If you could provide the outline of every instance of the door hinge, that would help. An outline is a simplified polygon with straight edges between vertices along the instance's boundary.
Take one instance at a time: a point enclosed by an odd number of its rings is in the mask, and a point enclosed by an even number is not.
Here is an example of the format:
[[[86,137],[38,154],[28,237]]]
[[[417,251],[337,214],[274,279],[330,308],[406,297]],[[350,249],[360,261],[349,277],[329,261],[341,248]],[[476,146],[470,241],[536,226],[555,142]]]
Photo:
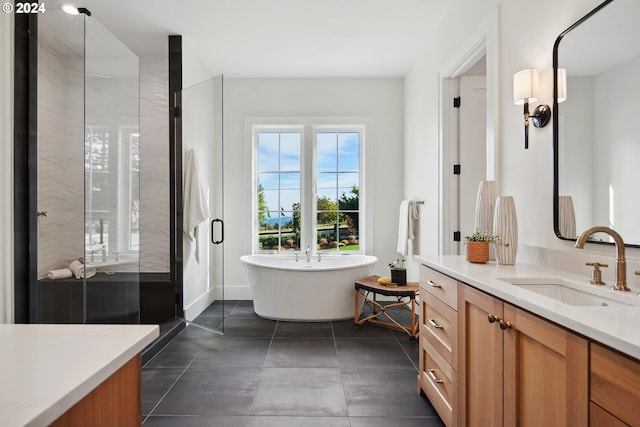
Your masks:
[[[461,97],[454,97],[453,100],[453,107],[456,108],[460,108],[461,104]]]
[[[453,234],[453,241],[459,242],[460,240],[461,242],[461,232],[459,231],[454,231]]]
[[[182,304],[181,303],[181,294],[176,292],[175,295],[175,303],[178,305]]]
[[[181,111],[179,106],[175,106],[177,107],[174,107],[174,118],[180,118],[181,116]]]
[[[453,167],[453,174],[456,175],[460,175],[461,173],[461,165],[459,164],[454,164]]]

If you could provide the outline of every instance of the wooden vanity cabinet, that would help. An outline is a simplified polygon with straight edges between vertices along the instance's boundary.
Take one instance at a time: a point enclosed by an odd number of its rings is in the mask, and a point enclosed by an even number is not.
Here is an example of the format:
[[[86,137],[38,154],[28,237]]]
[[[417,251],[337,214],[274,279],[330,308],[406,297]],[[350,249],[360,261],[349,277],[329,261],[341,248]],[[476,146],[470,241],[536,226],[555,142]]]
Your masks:
[[[589,354],[588,341],[547,321],[464,284],[460,284],[458,291],[458,418],[459,426],[588,426],[588,360]]]
[[[457,338],[458,329],[457,300],[458,282],[455,280],[423,265],[420,268],[420,294],[419,337],[420,347],[419,374],[417,379],[418,389],[426,394],[446,426],[451,427],[458,425],[457,418],[458,413],[456,404],[458,379],[457,368],[458,363]]]
[[[599,344],[592,342],[590,348],[591,362],[590,367],[591,397],[590,410],[590,425],[595,427],[620,426],[640,426],[640,363],[636,360],[609,349]]]
[[[503,305],[501,301],[487,294],[461,284],[459,290],[459,310],[458,314],[459,336],[458,346],[459,352],[459,372],[458,397],[459,407],[458,412],[459,426],[485,426],[497,427],[503,425],[503,418],[504,344],[503,333],[496,323],[489,323],[487,314],[503,317]]]

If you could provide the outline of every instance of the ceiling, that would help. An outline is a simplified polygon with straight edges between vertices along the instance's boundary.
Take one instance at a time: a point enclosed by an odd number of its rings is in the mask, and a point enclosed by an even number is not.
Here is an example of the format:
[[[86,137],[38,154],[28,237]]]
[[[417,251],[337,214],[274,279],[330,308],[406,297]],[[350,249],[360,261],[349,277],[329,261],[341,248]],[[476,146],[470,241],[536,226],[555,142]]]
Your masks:
[[[167,35],[182,35],[183,49],[195,52],[205,67],[213,74],[222,74],[233,77],[395,77],[404,76],[422,49],[435,39],[434,30],[455,1],[448,0],[98,0],[54,0],[46,3],[48,11],[67,3],[86,8],[140,57],[167,55]]]

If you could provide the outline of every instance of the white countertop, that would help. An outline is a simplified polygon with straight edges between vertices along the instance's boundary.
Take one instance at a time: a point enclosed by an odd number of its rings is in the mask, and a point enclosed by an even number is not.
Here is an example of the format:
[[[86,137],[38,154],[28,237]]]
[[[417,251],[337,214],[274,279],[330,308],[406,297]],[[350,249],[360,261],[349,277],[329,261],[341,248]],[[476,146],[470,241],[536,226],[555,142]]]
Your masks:
[[[502,279],[521,281],[528,279],[549,279],[559,278],[576,282],[583,282],[585,287],[596,286],[588,284],[589,274],[579,275],[568,273],[555,269],[526,264],[506,265],[499,265],[494,262],[483,264],[475,264],[467,262],[464,256],[414,256],[416,261],[519,307],[529,311],[587,337],[616,349],[635,358],[640,359],[640,305],[619,307],[582,306],[567,304],[512,284]],[[609,292],[612,298],[640,298],[636,292],[623,293],[598,286],[600,292]]]
[[[41,426],[50,424],[141,351],[159,335],[158,325],[62,325],[40,324],[1,324],[0,329],[0,426]]]

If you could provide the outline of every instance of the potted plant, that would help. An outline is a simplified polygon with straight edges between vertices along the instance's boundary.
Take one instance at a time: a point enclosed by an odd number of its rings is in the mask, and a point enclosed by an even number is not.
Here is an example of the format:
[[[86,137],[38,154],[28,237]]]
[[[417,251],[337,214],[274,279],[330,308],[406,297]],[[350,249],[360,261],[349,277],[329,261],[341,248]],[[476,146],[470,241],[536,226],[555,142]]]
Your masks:
[[[472,263],[486,263],[489,259],[489,254],[490,244],[503,245],[501,236],[497,235],[487,235],[477,231],[473,234],[465,237],[466,253],[466,260]]]
[[[398,258],[394,262],[387,264],[391,272],[391,282],[395,283],[399,286],[403,286],[406,285],[406,270],[404,266],[404,258]]]

